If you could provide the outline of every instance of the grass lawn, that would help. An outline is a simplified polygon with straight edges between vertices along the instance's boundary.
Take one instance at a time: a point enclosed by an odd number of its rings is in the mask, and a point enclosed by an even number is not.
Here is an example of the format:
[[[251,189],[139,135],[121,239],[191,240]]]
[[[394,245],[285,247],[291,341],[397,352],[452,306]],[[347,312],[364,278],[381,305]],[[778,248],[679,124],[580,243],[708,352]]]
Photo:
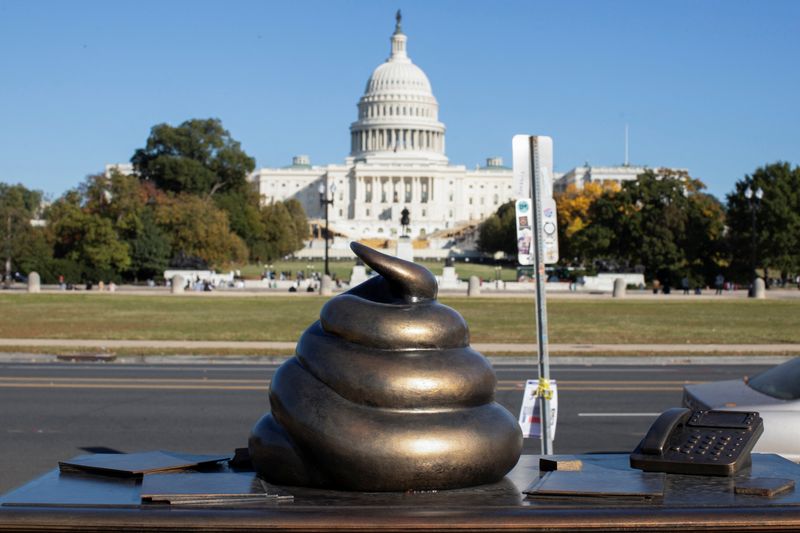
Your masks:
[[[326,298],[299,296],[229,297],[175,296],[143,296],[116,294],[19,294],[0,294],[0,338],[118,339],[147,340],[295,341],[305,328],[315,320]],[[724,344],[800,343],[800,300],[706,300],[694,301],[570,299],[549,301],[550,342],[557,343],[625,344],[712,343]],[[533,299],[469,298],[442,298],[442,302],[460,311],[470,326],[473,342],[534,342]]]
[[[313,272],[324,272],[324,261],[312,261],[289,260],[285,261],[276,261],[270,264],[276,272],[291,271],[293,278],[298,271],[304,271],[308,275]],[[455,264],[456,272],[460,279],[468,280],[470,276],[475,275],[485,280],[495,280],[497,274],[494,265],[460,262]],[[343,260],[339,261],[329,260],[329,268],[331,273],[342,279],[349,279],[355,260]],[[251,264],[240,268],[242,275],[247,278],[259,278],[264,270],[264,265]],[[441,275],[444,262],[430,261],[417,261],[422,265],[429,269],[436,275]],[[505,267],[500,270],[501,280],[506,281],[516,281],[516,268]]]

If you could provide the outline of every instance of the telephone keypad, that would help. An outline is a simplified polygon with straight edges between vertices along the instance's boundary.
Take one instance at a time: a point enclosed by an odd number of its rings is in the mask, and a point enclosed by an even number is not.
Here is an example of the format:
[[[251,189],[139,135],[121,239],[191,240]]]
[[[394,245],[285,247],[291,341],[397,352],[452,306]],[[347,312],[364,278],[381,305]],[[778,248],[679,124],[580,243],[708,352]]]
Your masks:
[[[652,437],[660,434],[650,432],[631,456],[631,466],[649,471],[659,471],[677,473],[715,475],[730,475],[743,466],[749,464],[749,454],[763,430],[763,423],[758,413],[733,412],[729,411],[695,411],[681,421],[675,419],[680,413],[670,414],[675,421],[661,426],[671,426],[665,433],[660,455],[654,448]]]

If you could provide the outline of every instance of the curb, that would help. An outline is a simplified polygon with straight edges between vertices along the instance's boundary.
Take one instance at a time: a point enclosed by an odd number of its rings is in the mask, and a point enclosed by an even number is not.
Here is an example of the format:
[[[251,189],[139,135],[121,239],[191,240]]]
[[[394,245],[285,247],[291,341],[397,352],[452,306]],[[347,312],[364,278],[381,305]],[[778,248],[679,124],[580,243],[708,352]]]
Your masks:
[[[0,364],[18,363],[31,364],[72,364],[167,365],[279,365],[290,358],[285,356],[200,356],[192,355],[154,356],[103,356],[92,359],[84,356],[67,356],[52,354],[0,353]],[[678,365],[776,365],[791,359],[791,356],[725,356],[680,355],[676,356],[648,356],[630,357],[608,356],[550,356],[550,364],[554,366],[565,365],[594,366],[624,366],[647,365],[659,366]],[[533,357],[486,356],[494,366],[535,366],[539,362]]]

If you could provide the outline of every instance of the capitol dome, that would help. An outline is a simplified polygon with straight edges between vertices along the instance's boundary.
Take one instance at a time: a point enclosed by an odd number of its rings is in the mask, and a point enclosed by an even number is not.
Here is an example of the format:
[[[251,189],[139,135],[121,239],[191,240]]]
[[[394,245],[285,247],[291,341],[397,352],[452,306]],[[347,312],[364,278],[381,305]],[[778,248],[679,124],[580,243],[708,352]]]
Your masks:
[[[424,72],[410,60],[406,51],[407,38],[401,28],[401,16],[398,10],[395,30],[391,38],[391,56],[375,69],[366,84],[365,91],[358,104],[358,120],[351,124],[351,156],[357,159],[367,160],[371,158],[414,159],[440,163],[446,162],[444,137],[445,127],[438,119],[438,103],[433,94],[430,82]]]

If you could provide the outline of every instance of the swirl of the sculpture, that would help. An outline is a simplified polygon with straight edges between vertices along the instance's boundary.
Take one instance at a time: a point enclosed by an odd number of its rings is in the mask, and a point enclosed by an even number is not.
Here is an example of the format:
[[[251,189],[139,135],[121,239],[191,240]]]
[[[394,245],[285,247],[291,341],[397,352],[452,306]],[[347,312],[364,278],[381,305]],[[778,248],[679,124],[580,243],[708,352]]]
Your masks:
[[[494,400],[496,377],[487,359],[469,347],[469,331],[462,317],[454,310],[437,302],[437,281],[425,267],[380,253],[356,242],[350,248],[379,275],[326,302],[319,319],[304,332],[297,345],[296,355],[277,370],[270,387],[271,413],[264,416],[253,429],[249,444],[251,459],[260,476],[273,483],[365,491],[394,491],[455,488],[497,482],[518,462],[523,439],[516,419]]]

